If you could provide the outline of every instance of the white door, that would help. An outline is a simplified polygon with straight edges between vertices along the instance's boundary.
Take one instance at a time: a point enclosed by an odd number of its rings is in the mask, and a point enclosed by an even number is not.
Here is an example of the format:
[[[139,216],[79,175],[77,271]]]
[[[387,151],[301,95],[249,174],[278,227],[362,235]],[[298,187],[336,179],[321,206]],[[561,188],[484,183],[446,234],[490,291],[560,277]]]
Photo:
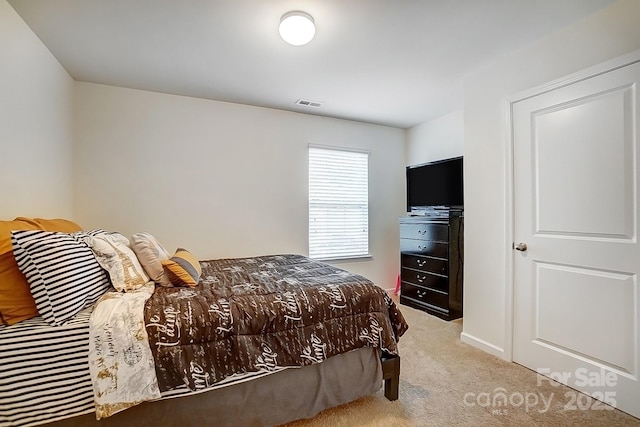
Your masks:
[[[640,418],[640,342],[638,274],[640,270],[640,249],[638,241],[639,201],[640,97],[636,86],[640,83],[640,64],[636,63],[543,92],[512,104],[514,193],[514,311],[513,360]],[[589,400],[578,394],[560,397],[566,399],[567,409],[586,409]]]

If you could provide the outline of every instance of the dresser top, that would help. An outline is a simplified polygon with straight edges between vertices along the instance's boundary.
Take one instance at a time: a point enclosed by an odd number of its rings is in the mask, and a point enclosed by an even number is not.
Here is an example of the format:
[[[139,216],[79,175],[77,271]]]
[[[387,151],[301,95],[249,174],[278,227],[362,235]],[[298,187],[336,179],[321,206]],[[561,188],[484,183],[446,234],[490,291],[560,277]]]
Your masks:
[[[442,224],[449,224],[449,218],[421,216],[406,216],[404,217],[400,217],[399,220],[400,224],[412,224],[421,223]]]

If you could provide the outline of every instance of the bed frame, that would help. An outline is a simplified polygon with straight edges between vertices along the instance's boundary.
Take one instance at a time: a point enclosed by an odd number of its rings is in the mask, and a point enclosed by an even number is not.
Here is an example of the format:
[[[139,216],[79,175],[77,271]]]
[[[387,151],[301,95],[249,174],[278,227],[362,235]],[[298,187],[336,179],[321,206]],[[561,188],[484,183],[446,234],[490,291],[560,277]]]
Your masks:
[[[407,325],[399,312],[384,296],[386,301],[375,300],[380,311],[388,310],[392,331],[377,332],[381,341],[365,339],[360,345],[375,345],[371,347],[348,346],[328,353],[335,356],[313,358],[322,362],[308,365],[308,360],[283,362],[289,368],[276,371],[263,370],[249,377],[242,374],[254,371],[254,366],[241,367],[239,375],[226,374],[227,386],[221,383],[205,390],[190,392],[179,374],[185,366],[167,368],[178,380],[168,384],[162,398],[129,407],[129,403],[119,406],[127,409],[99,421],[96,417],[91,378],[88,367],[83,363],[91,333],[89,326],[91,307],[86,308],[56,330],[40,317],[29,319],[14,328],[0,328],[0,346],[7,368],[0,375],[0,385],[11,385],[0,390],[8,402],[14,402],[7,411],[0,411],[0,426],[22,423],[28,425],[47,424],[54,427],[118,427],[122,425],[146,426],[199,425],[234,426],[271,426],[314,417],[323,410],[378,393],[384,381],[384,396],[390,400],[398,400],[400,357],[385,352],[380,347],[395,351],[397,338],[406,330]],[[337,285],[351,283],[332,269],[325,273],[332,278],[326,282]],[[283,255],[292,258],[284,261],[308,263],[303,256]],[[361,334],[366,338],[374,333],[375,322]],[[31,358],[22,357],[25,349],[35,349]],[[382,297],[383,290],[375,288],[371,298]],[[347,323],[341,318],[331,318],[339,327]],[[369,286],[359,275],[353,283]],[[49,351],[59,356],[49,358],[44,356]],[[42,375],[47,372],[55,373],[55,378]],[[317,301],[325,301],[318,290]],[[303,349],[291,354],[300,355],[307,351]],[[162,301],[151,308],[163,308]],[[367,307],[360,307],[363,313],[370,313]],[[273,256],[261,258],[270,262]],[[307,268],[318,270],[315,264]],[[218,260],[230,263],[235,260]],[[114,404],[110,409],[118,410]]]
[[[381,359],[384,384],[384,394],[387,399],[391,401],[394,401],[398,399],[399,391],[400,363],[400,356],[383,352]]]
[[[385,398],[395,401],[398,397],[400,356],[381,354],[377,349],[363,348],[329,358],[322,363],[296,368],[288,369],[250,381],[194,395],[143,403],[100,421],[96,421],[94,413],[50,423],[49,427],[116,427],[124,425],[151,426],[215,425],[220,426],[269,426],[278,425],[300,419],[311,418],[327,408],[335,407],[378,392],[384,379]]]

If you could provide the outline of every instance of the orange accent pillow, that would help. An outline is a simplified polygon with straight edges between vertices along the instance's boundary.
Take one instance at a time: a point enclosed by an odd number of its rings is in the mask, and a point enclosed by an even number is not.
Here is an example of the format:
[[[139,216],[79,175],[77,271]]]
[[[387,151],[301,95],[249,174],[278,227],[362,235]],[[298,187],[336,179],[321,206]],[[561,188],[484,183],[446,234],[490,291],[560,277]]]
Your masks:
[[[35,218],[19,217],[15,220],[20,221],[28,222],[37,225],[41,230],[55,232],[61,232],[70,233],[78,231],[82,231],[82,229],[79,225],[72,221],[65,219],[51,219]]]
[[[25,277],[19,269],[14,258],[12,248],[10,230],[38,230],[39,226],[31,222],[19,220],[12,221],[0,221],[0,323],[10,325],[26,319],[34,317],[38,315],[34,300],[31,295],[29,285]]]
[[[10,230],[38,230],[67,232],[80,231],[81,227],[72,221],[61,219],[47,219],[19,217],[12,221],[0,221],[0,324],[14,324],[20,321],[34,317],[39,314],[32,296],[29,284],[17,265],[13,253]]]
[[[199,261],[188,251],[179,247],[173,257],[168,260],[162,261],[161,263],[167,274],[172,284],[178,286],[187,286],[194,287],[198,284],[202,271]]]

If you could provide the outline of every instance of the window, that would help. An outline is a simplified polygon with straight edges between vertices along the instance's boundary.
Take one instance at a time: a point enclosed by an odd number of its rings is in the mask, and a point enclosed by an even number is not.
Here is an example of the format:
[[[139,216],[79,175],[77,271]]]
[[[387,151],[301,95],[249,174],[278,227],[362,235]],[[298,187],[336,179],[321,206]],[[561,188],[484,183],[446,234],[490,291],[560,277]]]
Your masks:
[[[369,257],[368,228],[368,153],[310,146],[309,151],[309,257],[316,259],[333,259]]]

